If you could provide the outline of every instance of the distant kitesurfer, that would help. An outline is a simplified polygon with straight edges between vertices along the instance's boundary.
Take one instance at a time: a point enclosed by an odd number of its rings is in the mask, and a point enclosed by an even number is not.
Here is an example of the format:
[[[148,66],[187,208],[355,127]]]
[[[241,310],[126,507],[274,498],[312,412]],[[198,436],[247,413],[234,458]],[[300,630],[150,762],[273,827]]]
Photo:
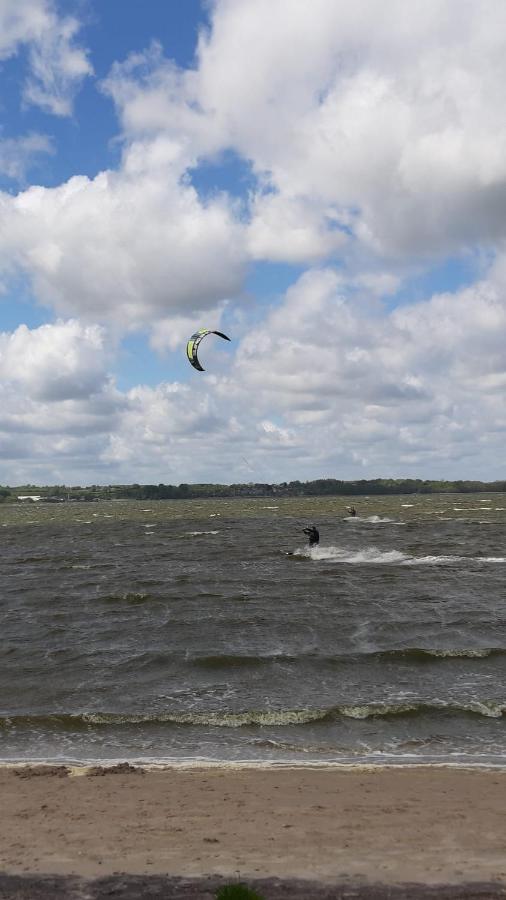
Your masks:
[[[354,517],[357,515],[356,510],[354,506],[349,506],[351,507],[347,507],[347,511],[349,516]]]
[[[307,535],[309,544],[310,547],[319,543],[319,532],[315,525],[310,526],[303,529],[303,533]]]

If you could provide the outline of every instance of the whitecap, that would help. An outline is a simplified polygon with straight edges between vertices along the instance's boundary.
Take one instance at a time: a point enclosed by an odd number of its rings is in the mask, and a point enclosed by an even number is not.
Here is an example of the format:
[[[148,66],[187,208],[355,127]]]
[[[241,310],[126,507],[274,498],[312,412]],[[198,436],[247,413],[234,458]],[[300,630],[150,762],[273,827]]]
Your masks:
[[[373,524],[404,524],[387,517],[382,517],[378,515],[364,516],[349,516],[345,517],[344,521],[349,522],[359,522]]]
[[[207,530],[203,531],[191,531],[185,532],[186,535],[191,536],[198,536],[205,535],[209,534],[214,535],[218,534],[220,532],[217,530]]]

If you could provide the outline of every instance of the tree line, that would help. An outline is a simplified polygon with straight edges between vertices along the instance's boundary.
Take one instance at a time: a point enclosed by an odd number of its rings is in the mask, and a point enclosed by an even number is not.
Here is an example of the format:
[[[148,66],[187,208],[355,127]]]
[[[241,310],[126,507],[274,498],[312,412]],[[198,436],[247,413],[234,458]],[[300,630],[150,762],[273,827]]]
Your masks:
[[[506,481],[484,482],[472,480],[458,480],[454,481],[411,479],[363,479],[355,481],[346,481],[330,478],[302,482],[298,480],[273,484],[263,483],[213,484],[186,484],[173,485],[167,484],[93,485],[85,487],[60,485],[46,486],[27,485],[16,487],[0,487],[0,502],[16,501],[19,496],[39,496],[43,501],[50,502],[77,500],[85,501],[123,499],[145,500],[223,498],[254,496],[298,497],[303,496],[348,496],[413,494],[495,492],[506,492]]]

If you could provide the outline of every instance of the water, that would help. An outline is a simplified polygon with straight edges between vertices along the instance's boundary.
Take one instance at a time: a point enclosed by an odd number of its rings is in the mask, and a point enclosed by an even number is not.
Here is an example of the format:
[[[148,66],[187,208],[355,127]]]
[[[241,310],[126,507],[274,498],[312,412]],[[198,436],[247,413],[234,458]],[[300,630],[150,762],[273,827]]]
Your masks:
[[[355,498],[357,519],[346,519],[344,498],[254,499],[37,505],[0,504],[0,760],[96,761],[241,760],[276,762],[446,762],[504,764],[506,707],[506,496],[502,494]],[[300,527],[312,521],[320,527],[321,545],[308,551]]]

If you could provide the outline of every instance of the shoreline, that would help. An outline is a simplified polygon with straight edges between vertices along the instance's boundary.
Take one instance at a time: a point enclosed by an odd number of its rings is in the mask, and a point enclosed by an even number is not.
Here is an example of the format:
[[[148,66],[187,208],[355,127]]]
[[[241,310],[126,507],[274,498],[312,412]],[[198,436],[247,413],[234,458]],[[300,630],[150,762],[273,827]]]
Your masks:
[[[156,772],[178,770],[255,770],[268,771],[301,770],[366,772],[387,771],[447,770],[454,771],[476,771],[506,773],[506,758],[500,762],[447,761],[429,762],[425,761],[401,762],[350,762],[307,760],[308,761],[243,759],[233,760],[221,759],[217,760],[185,757],[169,759],[137,758],[101,758],[82,760],[71,758],[45,758],[40,758],[0,760],[0,771],[33,768],[56,768],[67,769],[70,776],[75,777],[88,774],[89,770],[99,767],[109,770],[124,766],[134,769]]]
[[[113,766],[11,765],[1,767],[0,872],[15,876],[57,876],[93,878],[124,875],[190,878],[221,878],[305,880],[323,885],[352,884],[420,885],[490,883],[506,886],[506,831],[503,824],[506,801],[506,770],[441,766],[250,766],[210,766],[197,761],[189,766],[134,766],[124,762]]]

